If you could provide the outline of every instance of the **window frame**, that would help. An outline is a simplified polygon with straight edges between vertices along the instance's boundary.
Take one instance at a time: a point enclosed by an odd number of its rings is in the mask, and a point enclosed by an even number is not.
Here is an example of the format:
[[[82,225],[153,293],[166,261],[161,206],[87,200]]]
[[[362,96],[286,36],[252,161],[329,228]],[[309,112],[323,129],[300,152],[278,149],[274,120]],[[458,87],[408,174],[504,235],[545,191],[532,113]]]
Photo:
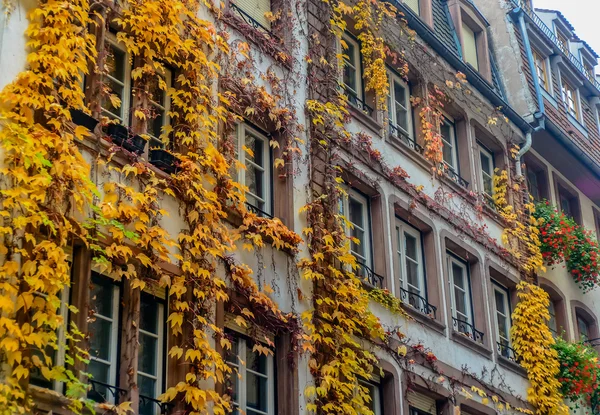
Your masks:
[[[170,111],[171,101],[170,97],[168,93],[169,88],[171,88],[173,80],[173,75],[174,71],[170,68],[165,67],[165,75],[164,79],[166,84],[167,89],[163,91],[163,103],[161,104],[148,98],[148,105],[154,108],[159,107],[164,114],[163,122],[161,128],[169,125],[170,121],[169,113]],[[149,143],[149,148],[153,148],[156,147],[160,148],[164,148],[164,145],[160,139],[161,131],[158,136],[147,134],[150,136]],[[148,124],[152,123],[154,119],[148,120]]]
[[[501,352],[504,347],[512,348],[512,344],[510,336],[510,332],[512,325],[512,310],[510,298],[510,293],[507,287],[504,286],[492,279],[492,287],[494,295],[494,306],[496,326],[496,334],[498,338],[498,342],[501,346]],[[496,299],[496,293],[500,293],[503,298],[503,305],[507,313],[506,315],[502,315],[498,309]],[[500,332],[500,326],[498,320],[500,314],[503,317],[508,331],[507,336],[503,336]],[[506,344],[502,344],[502,340],[506,340]]]
[[[569,48],[569,43],[568,36],[564,35],[555,25],[555,32],[558,43],[558,46],[560,50],[564,53],[568,55],[570,53]]]
[[[258,16],[255,11],[248,10],[242,6],[235,0],[230,0],[230,2],[234,4],[234,6],[243,12],[247,16],[244,16],[248,18],[259,25],[264,29],[270,32],[272,28],[271,21],[263,15],[269,12],[273,12],[273,5],[271,0],[268,0],[269,4],[269,8],[264,12],[262,16]]]
[[[450,295],[451,293],[451,307],[452,317],[470,324],[474,329],[475,327],[472,294],[471,280],[469,263],[456,254],[447,249],[446,254],[447,268],[449,275],[449,282],[451,286]],[[457,314],[455,292],[454,274],[451,265],[455,264],[461,267],[465,272],[465,280],[468,290],[465,290],[465,304],[466,310],[469,314],[466,320],[458,319]],[[464,315],[461,311],[460,313]]]
[[[383,415],[382,405],[383,403],[382,395],[381,384],[379,376],[371,375],[376,378],[372,380],[359,379],[358,383],[362,385],[361,386],[369,388],[369,390],[374,392],[373,396],[370,394],[372,401],[373,411],[372,409],[373,415]]]
[[[354,90],[345,83],[344,76],[344,70],[347,62],[351,63],[350,60],[351,56],[347,54],[349,48],[344,48],[341,42],[338,42],[339,50],[337,51],[343,55],[340,76],[340,81],[346,93],[354,94],[360,101],[364,101],[363,71],[362,64],[362,58],[360,42],[349,32],[345,31],[342,36],[342,41],[348,45],[352,44],[354,51],[354,55],[353,57],[356,61],[353,66],[355,73],[356,90]]]
[[[532,48],[532,52],[536,69],[536,74],[538,78],[538,81],[542,87],[546,92],[551,92],[550,77],[549,78],[550,72],[549,60],[547,57],[543,57],[536,49]]]
[[[351,222],[349,213],[350,211],[350,198],[360,203],[363,207],[363,221],[368,225],[363,229],[365,236],[366,244],[364,245],[365,259],[364,265],[372,269],[373,269],[372,236],[371,205],[369,197],[361,192],[353,188],[347,188],[346,191],[347,195],[345,195],[341,198],[340,203],[341,213],[345,219],[345,232],[347,236],[351,236],[351,229],[350,225],[355,225]],[[357,255],[352,249],[352,243],[350,246],[350,251],[357,260],[358,263],[363,263],[357,259],[362,255]]]
[[[231,374],[233,382],[239,382],[238,387],[238,403],[232,401],[234,408],[237,406],[242,413],[247,414],[248,413],[246,397],[247,393],[247,371],[253,374],[267,379],[267,412],[260,410],[251,408],[250,412],[259,415],[275,415],[277,411],[275,404],[275,397],[277,393],[277,381],[275,377],[276,372],[274,355],[265,356],[267,367],[267,375],[259,373],[247,368],[246,361],[246,351],[249,349],[247,344],[250,340],[247,336],[232,330],[227,330],[228,334],[238,341],[238,353],[234,356],[236,359],[236,364],[226,358],[225,359],[226,364],[237,369],[239,372]],[[231,349],[226,353],[232,353]]]
[[[237,145],[237,160],[246,167],[246,162],[247,154],[243,147],[246,145],[246,133],[247,131],[256,138],[258,138],[263,141],[263,158],[265,162],[263,167],[259,166],[254,162],[250,161],[252,164],[261,168],[264,174],[264,196],[255,195],[249,191],[245,192],[256,199],[262,199],[263,207],[257,206],[247,201],[248,204],[262,211],[271,216],[273,215],[273,169],[272,150],[270,144],[270,138],[268,134],[251,125],[248,121],[237,123],[236,129]],[[237,181],[242,185],[246,186],[246,169],[237,172]]]
[[[166,379],[165,375],[166,371],[167,334],[168,328],[166,324],[165,312],[166,306],[165,301],[161,300],[149,293],[142,291],[140,294],[140,307],[141,305],[142,297],[153,298],[157,306],[157,326],[158,324],[157,334],[147,332],[141,328],[141,321],[138,325],[138,336],[142,334],[149,335],[157,339],[157,353],[156,355],[158,360],[156,370],[157,373],[154,380],[156,381],[154,396],[150,396],[151,399],[157,399],[164,392]],[[140,348],[138,347],[138,365],[137,376],[141,376],[149,378],[154,377],[139,370]],[[139,396],[143,396],[139,387],[139,383],[136,378],[138,385]],[[155,405],[152,406],[155,415],[157,415]],[[142,318],[140,309],[140,319]],[[140,404],[141,407],[141,399]]]
[[[414,132],[412,108],[410,100],[411,94],[410,85],[405,81],[394,71],[388,68],[387,72],[389,81],[388,110],[388,120],[395,128],[406,135],[410,139],[414,141]],[[405,110],[406,114],[407,124],[405,128],[399,124],[397,118],[396,103],[400,104],[401,108]],[[404,106],[396,100],[394,84],[396,82],[405,89],[404,99],[405,101]]]
[[[555,302],[556,301],[551,298],[549,300],[548,312],[550,316],[550,318],[548,321],[548,326],[552,334],[555,339],[560,336],[559,335],[558,328],[559,327],[557,317],[557,308]],[[554,321],[554,328],[553,328],[550,323]]]
[[[578,89],[572,86],[570,82],[563,77],[561,77],[561,95],[563,104],[567,113],[578,121],[582,120],[581,119],[581,104]]]
[[[479,148],[480,164],[480,177],[482,189],[483,194],[493,200],[494,192],[494,184],[493,180],[495,167],[495,158],[494,152],[487,147],[478,140],[476,140]],[[481,156],[487,157],[490,162],[491,172],[485,172],[483,168],[483,164],[481,161]],[[485,189],[485,177],[486,173],[488,175],[491,182],[491,191],[489,194]]]
[[[104,365],[109,364],[109,381],[104,383],[114,387],[118,387],[119,379],[119,371],[118,369],[120,357],[120,346],[121,313],[122,309],[121,302],[122,286],[121,282],[97,272],[92,271],[90,283],[95,284],[93,280],[104,280],[104,283],[112,286],[113,297],[112,312],[112,321],[110,345],[111,349],[110,361],[105,361],[94,357],[90,352],[90,362],[97,361]],[[105,398],[106,402],[113,404],[115,403],[115,397],[109,393]],[[90,297],[90,308],[92,311],[93,299]],[[104,315],[102,320],[108,320]],[[89,332],[89,326],[93,323],[89,323],[88,330]],[[97,316],[96,311],[93,316]],[[92,381],[97,379],[91,378]]]
[[[480,68],[480,59],[478,47],[478,38],[480,35],[479,31],[474,29],[466,22],[462,20],[461,32],[463,41],[463,58],[464,62],[472,66],[475,70],[479,72]],[[471,36],[466,36],[467,31],[473,34],[472,38],[473,40],[472,44],[473,48],[473,56],[476,62],[473,62],[467,58],[467,52],[466,54],[467,46],[467,37],[470,41]]]
[[[449,117],[444,115],[442,121],[445,125],[449,126],[450,136],[452,142],[448,141],[444,137],[441,133],[441,127],[440,130],[440,136],[442,140],[442,144],[445,146],[446,142],[451,145],[450,153],[452,158],[453,165],[448,164],[446,160],[443,158],[442,162],[449,168],[455,172],[460,175],[460,168],[458,156],[458,143],[456,129],[456,125],[454,121]],[[442,150],[442,157],[443,155],[443,148]]]
[[[593,340],[589,337],[591,337],[591,331],[592,325],[581,313],[577,312],[576,312],[575,316],[575,320],[576,324],[578,337],[579,341]],[[583,334],[581,328],[581,324],[579,323],[583,323],[586,329],[587,333],[584,339]]]
[[[107,29],[104,46],[105,48],[110,45],[110,47],[117,49],[124,54],[124,80],[121,81],[107,74],[101,74],[101,83],[104,84],[106,78],[110,81],[116,82],[123,85],[123,95],[121,99],[121,104],[119,108],[121,115],[114,114],[106,109],[102,106],[103,102],[102,97],[100,100],[100,114],[120,121],[121,126],[130,126],[130,117],[132,88],[131,75],[132,68],[131,57],[126,48],[123,44],[119,42],[115,34],[111,31]]]
[[[409,224],[396,215],[394,226],[397,240],[396,255],[398,259],[399,269],[396,278],[400,285],[400,287],[406,291],[410,292],[406,267],[407,260],[405,242],[405,234],[408,234],[416,239],[417,251],[417,256],[420,262],[417,262],[418,270],[419,290],[416,294],[428,301],[427,288],[427,282],[425,264],[425,257],[422,232]]]

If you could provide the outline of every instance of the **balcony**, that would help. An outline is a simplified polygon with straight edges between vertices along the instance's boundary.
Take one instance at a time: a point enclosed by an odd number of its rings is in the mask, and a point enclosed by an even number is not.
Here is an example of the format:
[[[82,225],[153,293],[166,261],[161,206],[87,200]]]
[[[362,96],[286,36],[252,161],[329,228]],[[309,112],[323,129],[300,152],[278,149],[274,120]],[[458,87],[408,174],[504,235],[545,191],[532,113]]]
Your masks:
[[[586,70],[582,62],[578,58],[563,47],[556,36],[552,29],[547,26],[529,5],[526,0],[512,0],[513,4],[517,7],[521,8],[530,19],[558,49],[564,57],[566,57],[575,68],[579,71],[581,75],[591,83],[600,95],[600,84],[597,80],[593,78],[593,73],[591,76]]]
[[[255,214],[259,217],[271,219],[274,217],[270,214],[251,204],[247,202],[246,201],[246,206],[247,210]]]
[[[360,278],[367,284],[375,288],[379,288],[379,289],[383,288],[383,276],[380,275],[374,272],[370,267],[363,263],[357,261],[358,268],[355,274]]]
[[[434,320],[436,317],[437,307],[434,306],[428,303],[426,299],[418,294],[407,290],[403,288],[400,288],[401,294],[401,299],[404,304],[408,304],[416,310],[423,314],[432,317]]]
[[[447,178],[448,178],[460,186],[466,189],[468,188],[469,184],[469,182],[460,176],[461,175],[452,168],[447,165],[444,164],[441,168],[443,169]]]
[[[127,397],[127,391],[123,389],[95,380],[90,379],[89,381],[91,388],[88,393],[88,398],[99,403],[114,402],[120,402],[121,398]]]
[[[349,103],[354,107],[369,117],[373,117],[373,108],[368,105],[362,100],[352,91],[351,92],[348,88],[344,88],[344,94],[347,98]]]
[[[502,342],[497,342],[497,349],[499,356],[501,356],[506,359],[512,362],[517,363],[519,362],[519,360],[514,349],[509,346],[506,343]]]
[[[454,332],[455,331],[463,335],[480,344],[483,344],[484,333],[478,330],[471,324],[463,320],[453,317],[452,316]]]
[[[275,35],[267,28],[262,25],[253,18],[247,13],[238,6],[232,1],[230,4],[230,10],[239,17],[242,21],[261,33],[266,37],[278,43],[280,42],[280,39]]]
[[[389,132],[390,136],[395,138],[411,149],[415,151],[420,154],[423,154],[424,148],[420,145],[412,138],[405,133],[397,126],[390,122],[389,123]]]
[[[171,413],[174,406],[173,404],[162,402],[159,400],[139,394],[139,407],[140,405],[139,415],[167,415]]]

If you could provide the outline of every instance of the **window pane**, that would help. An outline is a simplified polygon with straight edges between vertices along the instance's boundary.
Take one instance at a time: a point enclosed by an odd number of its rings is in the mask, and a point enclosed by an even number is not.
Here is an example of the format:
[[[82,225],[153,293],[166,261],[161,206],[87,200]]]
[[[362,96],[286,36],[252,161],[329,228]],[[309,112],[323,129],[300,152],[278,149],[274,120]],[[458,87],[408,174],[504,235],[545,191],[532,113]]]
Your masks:
[[[152,302],[152,297],[146,297],[144,294],[141,299],[140,306],[140,328],[145,331],[156,334],[158,333],[158,305],[154,302]]]
[[[140,332],[139,342],[140,342],[138,358],[138,367],[140,371],[152,375],[157,375],[157,364],[160,357],[158,355],[158,339]]]
[[[165,113],[160,107],[150,104],[153,111],[153,119],[148,123],[147,128],[148,129],[147,133],[155,137],[159,137],[162,131],[162,128],[165,123]]]
[[[125,73],[126,57],[124,51],[117,48],[112,44],[108,43],[107,50],[107,54],[105,62],[105,68],[107,73],[111,76],[123,82],[125,77]]]
[[[351,243],[351,250],[356,254],[364,258],[357,258],[361,260],[366,257],[365,252],[365,245],[364,241],[365,237],[364,231],[360,230],[356,227],[351,230],[351,237],[357,238],[360,242],[358,244],[354,242]]]
[[[491,160],[488,155],[482,152],[480,152],[480,157],[482,169],[486,173],[491,176],[493,173],[492,163]]]
[[[109,365],[93,360],[89,363],[87,371],[92,375],[92,380],[94,380],[109,384],[110,383],[109,374],[110,373],[109,369],[110,369]],[[106,399],[108,395],[107,396],[107,391],[104,387],[97,385],[95,387],[96,391]]]
[[[505,308],[505,299],[503,294],[497,290],[495,290],[495,294],[496,310],[500,313],[504,315],[506,315],[507,314]]]
[[[266,412],[268,408],[267,403],[267,379],[251,373],[247,372],[246,375],[247,380],[246,399],[246,404],[248,408],[256,409],[262,411]]]
[[[95,321],[91,322],[89,326],[90,338],[90,356],[109,361],[111,360],[111,348],[112,322],[96,317]]]
[[[418,273],[418,264],[414,262],[407,258],[406,263],[406,267],[408,283],[413,288],[409,287],[409,291],[414,292],[420,295],[420,283]]]
[[[396,103],[400,106],[405,108],[407,107],[406,96],[406,92],[405,87],[398,82],[394,80],[394,96]]]
[[[246,164],[245,179],[245,183],[251,193],[262,198],[264,197],[264,171],[262,171],[253,165],[251,164]]]
[[[418,252],[417,243],[417,239],[411,235],[407,233],[405,233],[405,248],[406,256],[416,261],[418,261],[417,252]]]
[[[245,156],[246,160],[252,161],[261,167],[264,167],[264,141],[260,138],[256,137],[253,135],[247,133],[245,139],[245,146],[252,151],[252,155],[247,152]]]
[[[456,310],[462,314],[467,315],[466,302],[466,296],[465,292],[456,287],[454,289],[456,308]]]
[[[110,318],[112,317],[113,299],[113,285],[109,282],[95,278],[92,285],[91,294],[92,308],[95,313]]]
[[[156,380],[150,378],[142,375],[138,375],[138,380],[139,393],[142,395],[153,398],[156,398]],[[146,405],[147,407],[145,413],[152,414],[152,406],[156,404],[150,402],[151,405]],[[150,411],[147,410],[150,409]]]
[[[252,351],[252,345],[247,343],[246,362],[246,368],[259,373],[266,374],[267,372],[267,356]]]
[[[452,272],[454,284],[455,285],[463,289],[464,290],[465,289],[465,285],[463,273],[463,268],[457,264],[453,262],[452,263]]]
[[[364,205],[351,197],[348,198],[350,215],[348,219],[354,224],[364,229],[365,228],[364,219]]]
[[[478,69],[478,60],[476,42],[476,35],[472,29],[467,25],[463,22],[462,26],[462,30],[464,47],[463,53],[465,61],[470,64],[476,69]]]
[[[509,337],[509,329],[507,323],[507,319],[506,317],[501,315],[497,315],[498,324],[499,334],[501,338],[508,339]]]
[[[356,70],[350,66],[346,65],[344,68],[343,82],[351,91],[356,93],[357,91],[356,78]]]

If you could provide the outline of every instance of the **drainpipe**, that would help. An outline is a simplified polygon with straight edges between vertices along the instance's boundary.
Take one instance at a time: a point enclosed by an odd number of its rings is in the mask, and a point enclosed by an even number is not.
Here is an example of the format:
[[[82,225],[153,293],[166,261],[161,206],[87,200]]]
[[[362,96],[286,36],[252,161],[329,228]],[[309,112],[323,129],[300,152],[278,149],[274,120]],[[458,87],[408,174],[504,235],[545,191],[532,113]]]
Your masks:
[[[538,126],[527,132],[524,144],[516,155],[516,175],[519,179],[522,175],[521,159],[531,147],[532,143],[532,134],[545,128],[545,111],[544,100],[535,68],[536,68],[528,35],[524,15],[524,10],[520,7],[513,11],[513,14],[518,16],[519,27],[523,40],[529,66],[533,76],[532,75],[538,106],[538,111],[534,114],[534,118],[538,121]]]

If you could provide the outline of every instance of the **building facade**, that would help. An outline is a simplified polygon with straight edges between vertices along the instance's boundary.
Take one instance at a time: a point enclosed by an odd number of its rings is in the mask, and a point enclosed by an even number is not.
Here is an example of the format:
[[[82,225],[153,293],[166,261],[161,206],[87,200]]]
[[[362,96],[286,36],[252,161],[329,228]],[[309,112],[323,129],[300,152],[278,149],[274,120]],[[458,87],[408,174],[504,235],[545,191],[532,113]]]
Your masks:
[[[228,108],[208,135],[237,158],[239,172],[231,174],[245,190],[247,211],[266,228],[247,222],[245,214],[227,213],[221,233],[233,228],[242,236],[229,242],[236,248],[200,264],[224,285],[228,298],[211,299],[203,314],[189,308],[175,281],[191,272],[181,265],[193,251],[178,252],[200,216],[208,216],[208,208],[187,209],[184,195],[161,193],[154,202],[161,212],[152,223],[165,231],[146,241],[155,255],[142,285],[127,276],[128,266],[140,267],[140,259],[117,262],[123,272],[108,271],[88,244],[76,240],[63,246],[70,280],[60,292],[57,316],[65,322],[76,322],[90,357],[76,364],[68,361],[70,340],[64,327],[57,330],[57,347],[49,353],[53,364],[92,374],[86,395],[101,414],[126,401],[137,415],[189,413],[191,403],[184,400],[186,384],[231,397],[234,413],[253,415],[311,414],[311,404],[324,397],[308,391],[322,382],[314,368],[319,355],[302,336],[309,323],[300,317],[314,309],[328,283],[308,279],[301,260],[316,257],[311,244],[312,221],[305,211],[324,196],[344,217],[343,226],[363,292],[370,293],[369,309],[386,333],[403,333],[385,344],[358,339],[357,344],[375,355],[381,369],[358,381],[370,399],[353,403],[354,411],[329,412],[391,415],[524,413],[535,409],[527,402],[528,378],[512,346],[510,333],[519,283],[524,277],[521,261],[503,244],[506,222],[496,202],[494,176],[505,170],[511,181],[523,183],[536,201],[548,200],[595,234],[600,228],[600,84],[594,75],[598,57],[559,11],[539,10],[518,0],[413,0],[384,2],[393,12],[374,11],[368,22],[385,45],[379,64],[387,76],[387,86],[373,86],[372,59],[359,12],[342,11],[322,0],[229,0],[202,5],[197,13],[230,49],[227,59],[218,61],[218,75],[210,92]],[[124,5],[100,2],[101,14],[89,30],[96,39],[98,55],[81,83],[92,117],[114,123],[95,126],[75,146],[91,167],[91,179],[102,192],[96,205],[107,203],[111,180],[143,188],[141,178],[128,179],[127,167],[146,168],[166,184],[183,169],[171,156],[183,148],[165,147],[161,139],[175,117],[179,96],[166,90],[183,84],[190,71],[167,63],[154,81],[140,87],[141,55],[120,33]],[[564,267],[557,265],[535,279],[550,295],[550,330],[570,341],[599,339],[600,296],[594,291],[584,294]],[[0,13],[0,87],[5,88],[27,67],[29,14],[39,4],[18,0],[10,14]],[[31,349],[24,381],[38,413],[70,414],[65,384],[36,369]],[[191,378],[187,350],[195,351],[201,336],[235,374]],[[237,286],[232,263],[252,269],[252,290]],[[342,119],[344,137],[334,140],[324,126]],[[282,326],[267,308],[272,300],[289,320]],[[522,207],[522,191],[509,190],[508,204]],[[193,334],[199,314],[206,317],[205,336]],[[151,241],[168,237],[179,242],[163,250]],[[119,103],[94,93],[106,87]],[[191,292],[203,285],[194,279],[183,285]],[[394,298],[402,301],[401,311],[385,305]],[[339,178],[334,197],[328,174]],[[215,187],[207,173],[199,187]],[[110,247],[116,232],[97,243]],[[219,398],[208,394],[203,399],[218,407]],[[105,159],[119,171],[96,164]],[[117,200],[125,206],[134,198],[121,196]],[[116,124],[130,129],[119,137]],[[218,47],[205,44],[207,57]],[[348,2],[349,9],[370,2]],[[182,317],[180,333],[172,321]],[[343,96],[345,111],[335,105]],[[219,359],[209,356],[205,368]],[[2,377],[12,370],[5,362]]]

